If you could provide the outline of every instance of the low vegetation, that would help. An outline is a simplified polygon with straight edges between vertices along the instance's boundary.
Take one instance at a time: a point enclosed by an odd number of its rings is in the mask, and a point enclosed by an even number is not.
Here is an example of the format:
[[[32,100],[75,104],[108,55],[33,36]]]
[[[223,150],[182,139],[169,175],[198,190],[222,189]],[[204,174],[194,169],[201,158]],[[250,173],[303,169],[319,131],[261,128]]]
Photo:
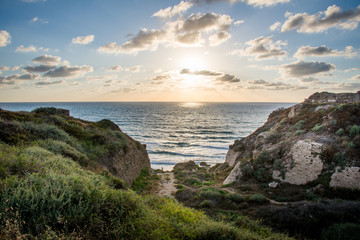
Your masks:
[[[135,191],[145,193],[147,186],[146,182],[152,178],[148,171],[143,171],[133,186],[134,192],[127,183],[114,176],[111,169],[106,169],[100,164],[103,159],[114,154],[120,149],[127,150],[126,138],[116,125],[106,120],[95,123],[82,121],[62,115],[54,108],[42,108],[30,113],[13,113],[0,110],[0,239],[262,239],[266,238],[279,239],[288,239],[285,235],[276,234],[256,223],[249,227],[249,223],[240,219],[226,222],[213,220],[200,211],[185,207],[172,199],[149,195],[139,195]],[[244,201],[240,195],[219,192],[220,196],[236,203]],[[198,182],[209,183],[215,179],[204,170]],[[199,196],[210,196],[212,190],[204,190]],[[202,203],[204,207],[212,207],[211,201]],[[191,180],[188,185],[194,185]],[[214,193],[214,199],[218,198]]]

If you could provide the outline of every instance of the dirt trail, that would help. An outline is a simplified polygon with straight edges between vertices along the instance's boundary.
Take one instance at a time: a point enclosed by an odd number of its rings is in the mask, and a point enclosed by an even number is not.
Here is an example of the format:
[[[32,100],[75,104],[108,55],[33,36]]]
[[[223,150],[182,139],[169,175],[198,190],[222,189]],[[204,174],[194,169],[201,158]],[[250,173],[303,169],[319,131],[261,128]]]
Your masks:
[[[175,197],[173,195],[177,190],[175,186],[175,180],[174,173],[170,172],[166,172],[164,173],[157,174],[161,177],[160,184],[160,185],[158,189],[157,194],[161,196],[167,196],[173,198]]]

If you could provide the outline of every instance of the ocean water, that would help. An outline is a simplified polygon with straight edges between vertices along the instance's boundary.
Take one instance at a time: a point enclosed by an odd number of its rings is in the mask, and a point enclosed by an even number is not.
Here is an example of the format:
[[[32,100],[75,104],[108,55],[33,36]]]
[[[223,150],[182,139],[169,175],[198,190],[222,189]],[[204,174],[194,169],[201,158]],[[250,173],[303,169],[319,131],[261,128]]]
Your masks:
[[[38,107],[55,107],[69,109],[71,116],[91,121],[98,121],[104,119],[112,120],[126,133],[133,138],[147,145],[147,149],[151,162],[152,168],[158,169],[171,170],[176,163],[192,160],[196,162],[204,161],[211,165],[224,162],[228,148],[236,139],[240,139],[249,135],[266,121],[269,114],[277,108],[290,106],[294,103],[154,103],[92,102],[80,103],[0,103],[0,108],[13,111],[30,111]]]

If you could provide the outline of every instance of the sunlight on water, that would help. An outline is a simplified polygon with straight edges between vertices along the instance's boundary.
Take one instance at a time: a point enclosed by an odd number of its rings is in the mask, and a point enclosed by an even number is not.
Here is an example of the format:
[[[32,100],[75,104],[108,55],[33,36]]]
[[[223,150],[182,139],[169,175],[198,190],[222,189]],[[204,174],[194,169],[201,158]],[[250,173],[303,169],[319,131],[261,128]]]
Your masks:
[[[180,103],[179,106],[186,108],[194,108],[199,107],[204,105],[204,103],[192,102],[187,102],[185,103]]]

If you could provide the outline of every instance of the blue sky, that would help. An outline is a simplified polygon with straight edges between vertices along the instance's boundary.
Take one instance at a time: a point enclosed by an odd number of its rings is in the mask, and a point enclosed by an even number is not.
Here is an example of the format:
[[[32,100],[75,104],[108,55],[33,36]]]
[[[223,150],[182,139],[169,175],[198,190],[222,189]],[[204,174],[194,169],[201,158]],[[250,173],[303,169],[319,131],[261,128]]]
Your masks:
[[[125,1],[105,0],[72,1],[68,0],[0,0],[0,102],[47,101],[164,101],[241,102],[266,101],[297,102],[317,91],[352,92],[360,90],[360,29],[360,1],[298,0],[190,0],[186,1],[142,0]]]

